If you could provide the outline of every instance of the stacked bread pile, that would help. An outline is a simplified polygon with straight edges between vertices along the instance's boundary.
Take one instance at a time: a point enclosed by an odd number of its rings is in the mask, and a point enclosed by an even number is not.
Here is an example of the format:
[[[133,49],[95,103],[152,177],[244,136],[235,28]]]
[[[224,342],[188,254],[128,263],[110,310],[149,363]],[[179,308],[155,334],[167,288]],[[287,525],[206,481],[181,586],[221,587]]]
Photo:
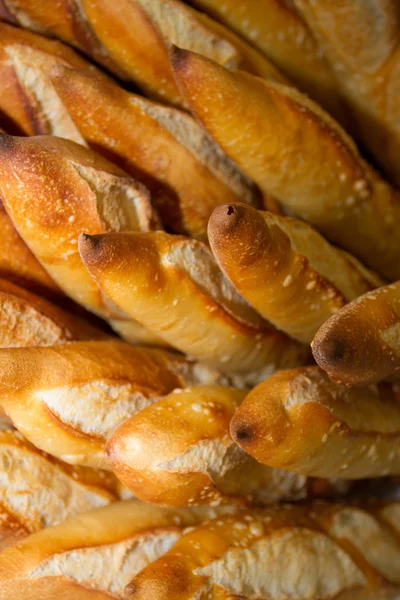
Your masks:
[[[396,501],[396,479],[400,474],[400,165],[400,4],[393,0],[87,0],[0,0],[0,405],[0,600],[391,600],[400,599],[400,502]]]

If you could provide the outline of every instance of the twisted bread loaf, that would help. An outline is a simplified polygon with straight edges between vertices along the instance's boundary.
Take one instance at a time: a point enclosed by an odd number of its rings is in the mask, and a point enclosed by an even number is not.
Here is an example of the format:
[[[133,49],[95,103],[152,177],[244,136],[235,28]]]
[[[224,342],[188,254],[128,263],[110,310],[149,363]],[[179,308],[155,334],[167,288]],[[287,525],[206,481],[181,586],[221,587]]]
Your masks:
[[[313,504],[302,507],[284,506],[263,511],[224,516],[199,526],[182,536],[168,552],[140,572],[126,588],[126,597],[132,600],[192,600],[207,598],[215,600],[232,600],[239,597],[244,600],[308,600],[397,600],[400,592],[399,502],[373,506],[335,504]]]
[[[17,429],[39,448],[71,464],[107,468],[104,453],[105,442],[116,427],[129,417],[173,390],[191,385],[220,383],[220,379],[216,372],[178,355],[161,350],[133,347],[120,341],[109,340],[77,342],[50,347],[0,349],[0,402]]]
[[[312,344],[314,357],[320,366],[327,371],[330,377],[336,381],[349,385],[364,385],[377,382],[389,376],[398,378],[398,372],[400,368],[400,281],[366,294],[351,303],[326,322],[317,333]],[[360,352],[360,336],[363,342],[363,348]]]
[[[311,476],[347,478],[357,479],[400,474],[400,400],[397,386],[386,385],[349,389],[333,383],[324,371],[315,366],[278,372],[251,391],[236,413],[231,424],[231,434],[239,445],[262,463]]]
[[[310,100],[292,88],[269,81],[262,80],[241,72],[232,72],[197,54],[176,48],[172,55],[177,81],[194,114],[226,152],[264,191],[272,194],[290,213],[307,221],[332,241],[353,253],[366,264],[387,278],[400,279],[400,242],[396,225],[400,218],[400,194],[381,178],[360,156],[355,144],[333,119]]]
[[[381,285],[382,281],[348,254],[332,246],[310,226],[301,221],[267,213],[262,213],[240,204],[219,206],[211,217],[208,228],[210,244],[219,265],[237,290],[261,315],[290,336],[304,343],[310,343],[321,324],[347,303],[365,292]]]
[[[247,305],[220,271],[207,246],[201,242],[181,236],[174,236],[161,232],[130,234],[80,235],[79,246],[82,260],[103,291],[125,312],[180,350],[232,376],[238,376],[236,383],[253,383],[264,379],[278,368],[305,363],[308,356],[308,349],[275,330]]]

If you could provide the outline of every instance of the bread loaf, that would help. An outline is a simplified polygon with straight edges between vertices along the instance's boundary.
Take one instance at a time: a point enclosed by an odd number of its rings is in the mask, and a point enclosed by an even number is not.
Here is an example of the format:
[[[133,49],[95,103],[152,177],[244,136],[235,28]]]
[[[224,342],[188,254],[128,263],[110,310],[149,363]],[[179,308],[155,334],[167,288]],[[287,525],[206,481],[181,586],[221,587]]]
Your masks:
[[[240,203],[219,206],[212,214],[208,228],[210,244],[217,262],[236,289],[261,315],[290,336],[304,343],[310,343],[318,329],[331,315],[335,314],[348,302],[381,284],[381,280],[362,266],[357,260],[331,245],[310,226],[299,220],[257,211]]]
[[[349,385],[366,385],[380,381],[387,377],[398,378],[400,366],[400,281],[364,295],[350,304],[326,322],[317,333],[312,344],[314,357],[318,363],[329,375],[335,381]],[[359,347],[362,340],[362,348]]]
[[[188,234],[205,238],[208,219],[213,209],[223,202],[243,201],[256,206],[260,203],[259,194],[255,187],[217,146],[191,116],[182,111],[155,103],[136,95],[127,93],[109,80],[97,77],[59,65],[53,72],[52,81],[63,108],[67,110],[80,133],[91,147],[112,160],[148,187],[164,224],[173,232]]]
[[[60,524],[34,534],[2,552],[0,556],[0,600],[24,600],[28,598],[44,600],[66,599],[81,600],[124,600],[124,586],[143,568],[166,552],[180,537],[184,528],[196,525],[203,521],[233,511],[227,508],[212,509],[207,507],[189,510],[162,509],[143,504],[133,500],[117,503],[72,517]]]
[[[5,280],[0,279],[0,348],[32,346],[50,346],[75,340],[107,338],[106,334],[92,326],[79,317],[68,313],[45,299]]]
[[[92,236],[82,234],[79,243],[82,260],[103,291],[125,312],[178,349],[232,376],[237,376],[236,385],[250,383],[264,379],[277,369],[292,364],[300,364],[307,360],[308,349],[275,330],[268,324],[243,301],[219,269],[208,247],[202,242],[181,236],[173,236],[160,231],[151,233],[111,234]]]
[[[312,600],[397,600],[400,592],[400,576],[398,567],[400,559],[399,524],[399,504],[396,502],[374,506],[335,504],[312,504],[299,508],[285,505],[260,512],[253,512],[221,517],[197,527],[180,538],[167,553],[141,571],[126,589],[126,597],[132,600],[193,600],[198,598],[258,600]]]
[[[306,92],[339,119],[347,120],[346,111],[336,79],[329,65],[322,55],[319,47],[304,21],[296,11],[283,0],[247,0],[241,3],[234,0],[189,0],[190,4],[206,12],[219,21],[230,27],[266,56],[302,90]]]
[[[0,549],[23,536],[55,524],[74,514],[107,505],[117,500],[117,483],[111,474],[82,467],[72,467],[39,451],[25,439],[14,429],[0,424]]]
[[[398,95],[398,88],[400,84],[400,14],[399,5],[396,0],[376,0],[366,2],[362,0],[295,0],[296,5],[306,19],[336,74],[343,94],[347,99],[353,111],[361,139],[365,142],[379,164],[399,186],[400,178],[398,166],[400,158],[400,101]]]
[[[10,136],[0,135],[0,194],[19,233],[51,276],[70,297],[96,314],[111,319],[129,320],[109,299],[105,298],[82,264],[77,247],[77,240],[81,231],[101,232],[109,230],[121,230],[150,229],[160,226],[158,218],[151,204],[148,192],[144,187],[115,166],[91,151],[72,142],[48,136],[29,138],[14,138]],[[148,332],[143,340],[152,342],[155,338]]]
[[[386,384],[364,388],[347,388],[332,382],[324,371],[313,366],[279,372],[250,392],[234,416],[231,425],[231,434],[240,446],[259,461],[272,467],[285,469],[308,476],[356,479],[400,474],[400,398],[397,386]]]
[[[50,0],[41,0],[40,5],[31,0],[7,0],[7,15],[3,10],[3,17],[35,31],[57,37],[75,46],[121,78],[136,83],[145,93],[173,104],[182,105],[183,101],[176,86],[168,58],[168,47],[173,43],[198,51],[229,67],[243,68],[262,76],[273,77],[280,80],[284,79],[277,69],[262,55],[233,33],[217,23],[198,14],[178,0],[119,0],[117,4],[104,0],[85,0],[79,4],[74,0],[56,5]]]
[[[256,78],[248,74],[230,71],[197,54],[177,49],[172,55],[177,81],[194,114],[225,151],[262,190],[271,194],[292,214],[306,220],[333,242],[351,252],[367,265],[389,279],[400,279],[400,241],[396,226],[400,216],[400,194],[362,160],[354,143],[333,119],[310,100],[292,88]]]
[[[104,340],[98,341],[75,342],[49,347],[0,349],[0,403],[18,430],[39,448],[71,464],[107,468],[104,453],[105,442],[116,427],[129,417],[175,389],[193,385],[220,383],[224,381],[215,371],[174,354],[161,350],[133,347],[120,341]]]
[[[330,482],[308,480],[302,476],[266,467],[256,462],[235,444],[229,433],[230,421],[245,395],[244,391],[214,386],[200,386],[176,391],[144,409],[117,428],[109,439],[106,447],[109,462],[120,480],[140,499],[155,504],[175,506],[217,505],[221,503],[266,504],[284,500],[294,501],[325,493],[347,491],[347,486],[342,487]]]

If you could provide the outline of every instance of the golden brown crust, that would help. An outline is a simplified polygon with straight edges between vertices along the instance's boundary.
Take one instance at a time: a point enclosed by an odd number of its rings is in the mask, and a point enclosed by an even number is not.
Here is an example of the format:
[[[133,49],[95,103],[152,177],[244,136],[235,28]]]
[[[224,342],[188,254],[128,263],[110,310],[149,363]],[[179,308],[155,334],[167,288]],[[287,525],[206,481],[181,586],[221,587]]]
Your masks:
[[[0,278],[0,347],[49,346],[74,340],[97,339],[106,338],[106,334],[92,326],[79,317],[71,315],[43,298],[5,280]]]
[[[118,168],[93,152],[70,141],[48,136],[41,136],[30,138],[15,138],[0,134],[0,193],[16,228],[35,255],[53,278],[67,294],[79,303],[101,316],[126,319],[127,317],[103,295],[82,264],[77,247],[77,240],[81,231],[102,232],[112,230],[147,230],[159,226],[159,220],[151,205],[148,191]]]
[[[330,319],[321,327],[314,339],[312,345],[314,357],[318,363],[329,375],[335,381],[348,385],[365,385],[378,382],[388,377],[397,377],[400,366],[400,281],[366,294],[351,303]]]
[[[284,72],[299,88],[307,93],[339,119],[347,120],[345,107],[339,92],[336,79],[307,26],[299,14],[281,0],[246,0],[246,2],[237,2],[237,0],[189,0],[189,3],[206,12],[219,21],[230,27],[259,50]]]
[[[176,506],[217,505],[221,503],[268,504],[284,500],[289,501],[301,500],[312,494],[318,495],[318,487],[304,477],[269,468],[259,464],[236,446],[229,433],[229,424],[236,410],[245,396],[245,392],[236,389],[213,386],[201,386],[173,392],[126,421],[113,432],[106,446],[109,463],[120,480],[141,500],[161,505]],[[331,484],[327,482],[320,488],[320,493],[328,493]]]
[[[13,428],[0,425],[0,548],[11,545],[15,540],[46,527],[53,525],[75,514],[110,504],[118,499],[118,484],[111,474],[86,468],[68,465],[38,450]]]
[[[152,193],[153,200],[165,225],[171,230],[178,233],[188,233],[197,237],[205,237],[208,219],[213,209],[222,202],[244,201],[258,206],[260,199],[254,185],[246,178],[228,157],[224,155],[192,117],[181,111],[158,104],[126,92],[110,81],[64,67],[59,67],[53,72],[52,81],[63,107],[68,111],[81,134],[92,148],[111,159],[129,173],[144,183]]]
[[[324,504],[306,505],[300,508],[286,505],[262,511],[255,511],[222,517],[196,527],[181,537],[171,550],[140,572],[125,590],[126,597],[132,600],[163,600],[168,597],[177,600],[193,600],[199,598],[225,599],[234,598],[265,600],[282,600],[289,597],[294,600],[312,599],[327,600],[334,598],[338,600],[396,600],[400,590],[398,567],[400,548],[398,524],[386,522],[387,515],[398,515],[399,503],[367,507],[360,505]]]
[[[53,35],[78,48],[121,78],[135,82],[148,95],[181,106],[183,101],[176,86],[168,58],[168,48],[172,42],[200,52],[227,66],[244,68],[258,75],[284,80],[277,69],[261,54],[229,30],[207,18],[177,0],[120,0],[115,4],[102,0],[71,0],[55,3],[50,0],[43,0],[40,4],[35,0],[7,0],[8,10],[20,25],[47,35]]]
[[[248,306],[224,277],[207,246],[200,241],[161,232],[142,234],[109,234],[93,236],[82,235],[79,242],[80,252],[84,263],[103,291],[125,312],[178,349],[217,368],[225,373],[243,378],[249,384],[263,379],[277,369],[289,363],[298,364],[307,360],[307,348],[296,343],[275,330]]]
[[[331,240],[351,252],[383,276],[394,279],[400,278],[400,245],[396,225],[400,217],[400,196],[370,166],[363,162],[353,142],[332,118],[316,105],[294,89],[256,78],[241,72],[232,72],[194,53],[176,49],[172,57],[178,83],[196,116],[218,143],[260,187],[262,191],[271,193],[291,213],[307,221]]]
[[[206,507],[191,510],[165,509],[149,506],[134,500],[121,502],[67,519],[64,523],[34,534],[0,554],[0,576],[1,580],[0,599],[20,600],[30,596],[48,600],[72,598],[82,600],[122,600],[124,587],[141,569],[167,551],[180,537],[184,528],[197,525],[203,521],[234,512],[229,508],[214,509]]]
[[[337,76],[338,84],[352,109],[360,136],[381,166],[396,183],[400,184],[398,165],[400,158],[400,102],[398,96],[398,89],[400,82],[400,15],[399,6],[396,0],[376,0],[372,1],[348,0],[296,0],[296,4],[307,21]]]
[[[318,329],[330,316],[337,313],[347,302],[380,285],[382,281],[364,268],[353,258],[350,262],[347,254],[332,246],[310,226],[301,221],[256,210],[241,204],[231,204],[218,207],[210,218],[208,231],[211,248],[220,267],[238,291],[261,315],[287,334],[304,343],[310,343]]]
[[[400,471],[400,410],[399,391],[396,385],[384,384],[367,388],[347,388],[333,383],[324,371],[316,367],[304,367],[279,372],[250,392],[233,418],[231,425],[231,434],[240,446],[259,461],[272,467],[281,468],[308,476],[358,479],[388,475],[398,475]]]
[[[223,382],[218,373],[175,354],[162,350],[133,347],[119,341],[106,340],[102,341],[75,342],[51,347],[1,349],[0,354],[0,384],[2,392],[1,403],[7,414],[20,432],[39,448],[69,463],[95,467],[106,467],[104,453],[105,442],[114,429],[133,414],[175,389],[191,385]]]

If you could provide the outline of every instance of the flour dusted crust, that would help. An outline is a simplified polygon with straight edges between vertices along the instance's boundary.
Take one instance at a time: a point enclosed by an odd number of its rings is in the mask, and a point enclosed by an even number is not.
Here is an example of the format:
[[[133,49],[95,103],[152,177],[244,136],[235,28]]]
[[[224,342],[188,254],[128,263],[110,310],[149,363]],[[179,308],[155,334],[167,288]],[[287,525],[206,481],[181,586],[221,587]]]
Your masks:
[[[289,597],[295,600],[308,598],[348,600],[353,597],[359,600],[395,600],[400,592],[398,569],[394,560],[400,550],[399,539],[380,520],[385,508],[317,504],[302,507],[284,506],[240,515],[221,517],[209,523],[199,526],[182,537],[169,552],[138,574],[126,589],[127,598],[136,600],[169,598],[191,600],[202,598],[224,598],[239,597],[245,600],[285,600]],[[357,537],[362,523],[362,540],[365,545],[361,546]],[[340,522],[344,524],[339,533],[336,524]],[[379,555],[373,547],[377,541],[379,545]]]
[[[312,344],[314,357],[318,363],[329,375],[333,380],[349,385],[365,385],[378,382],[388,377],[398,379],[398,374],[400,367],[400,282],[392,284],[370,292],[355,300],[322,325],[315,337]],[[362,336],[362,351],[360,352],[360,336]]]
[[[400,404],[396,385],[371,386],[364,388],[347,388],[334,383],[320,367],[304,367],[297,369],[281,371],[251,391],[233,418],[231,425],[231,433],[240,446],[262,463],[311,476],[351,479],[396,475],[400,474]]]
[[[36,593],[41,595],[42,600],[51,600],[70,596],[81,600],[122,600],[124,588],[137,572],[169,550],[181,535],[184,528],[197,525],[205,520],[234,512],[230,507],[215,509],[207,507],[191,510],[163,509],[143,504],[135,500],[117,503],[67,519],[64,523],[34,534],[0,554],[1,600],[7,597],[13,600],[20,600]]]
[[[208,247],[201,242],[181,236],[173,236],[160,231],[149,234],[112,234],[95,236],[81,235],[80,240],[80,249],[82,260],[103,291],[128,314],[180,350],[230,375],[240,377],[249,384],[264,379],[278,368],[291,363],[298,364],[307,360],[308,349],[275,330],[258,315],[239,295],[219,269]]]
[[[178,83],[194,114],[222,148],[263,191],[272,194],[288,212],[308,222],[333,242],[354,254],[368,266],[389,279],[397,279],[400,275],[398,256],[400,251],[396,225],[400,215],[400,195],[361,158],[353,141],[337,123],[317,105],[293,88],[271,81],[263,80],[242,72],[233,72],[193,52],[177,49],[171,55]]]
[[[72,0],[54,5],[51,0],[45,0],[39,4],[30,0],[6,0],[3,18],[37,32],[56,37],[78,48],[121,78],[135,83],[148,95],[179,106],[185,104],[176,86],[168,56],[168,49],[171,44],[177,43],[194,50],[199,51],[219,62],[234,68],[243,68],[262,76],[283,80],[284,78],[268,59],[255,49],[223,26],[209,19],[177,0],[119,0],[117,6],[105,0]]]
[[[206,367],[199,368],[194,362],[165,351],[131,346],[120,341],[108,339],[103,341],[78,342],[50,347],[4,349],[0,351],[0,377],[2,392],[2,406],[14,424],[30,441],[43,450],[71,464],[95,467],[108,468],[104,453],[105,442],[116,427],[134,414],[175,389],[195,384],[219,382],[217,374]]]
[[[239,204],[229,204],[218,207],[210,218],[208,230],[211,247],[219,265],[241,295],[265,318],[290,336],[304,343],[310,343],[321,324],[338,311],[348,302],[381,284],[383,280],[368,271],[354,258],[349,260],[348,255],[330,244],[310,226],[299,220],[256,210]]]

